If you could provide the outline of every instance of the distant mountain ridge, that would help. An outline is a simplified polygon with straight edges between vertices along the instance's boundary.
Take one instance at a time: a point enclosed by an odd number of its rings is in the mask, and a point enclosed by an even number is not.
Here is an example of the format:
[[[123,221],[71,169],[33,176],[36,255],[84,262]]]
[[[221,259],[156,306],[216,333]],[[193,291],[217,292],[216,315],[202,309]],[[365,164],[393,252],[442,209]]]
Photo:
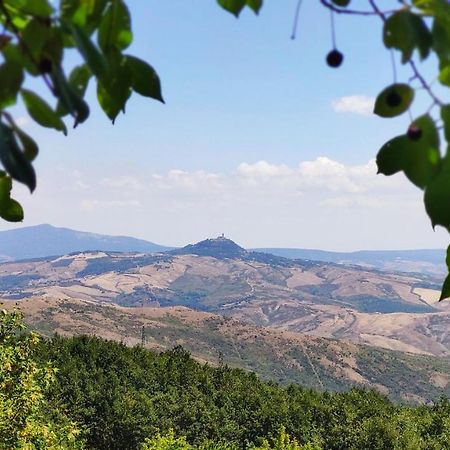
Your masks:
[[[288,248],[258,248],[253,250],[260,252],[291,259],[297,259],[317,261],[349,265],[356,265],[385,270],[412,272],[422,272],[430,274],[445,274],[447,269],[445,263],[446,250],[442,249],[395,250],[365,250],[350,252],[337,252],[312,249]]]
[[[131,252],[141,252],[150,253],[167,251],[173,247],[167,247],[143,240],[124,236],[111,236],[73,230],[66,228],[55,227],[47,224],[26,227],[10,230],[0,231],[0,262],[69,254],[75,252],[90,251]]]
[[[56,256],[86,251],[156,253],[170,251],[172,255],[194,254],[200,256],[208,256],[220,259],[229,259],[238,258],[249,261],[256,261],[269,264],[286,265],[289,259],[297,259],[305,261],[314,261],[361,266],[381,270],[423,273],[440,277],[446,273],[445,258],[445,250],[441,249],[373,251],[367,250],[351,252],[336,252],[312,249],[282,248],[263,248],[245,249],[223,235],[213,239],[208,239],[179,248],[160,245],[149,241],[123,236],[111,236],[79,231],[44,224],[4,231],[0,231],[0,262]]]

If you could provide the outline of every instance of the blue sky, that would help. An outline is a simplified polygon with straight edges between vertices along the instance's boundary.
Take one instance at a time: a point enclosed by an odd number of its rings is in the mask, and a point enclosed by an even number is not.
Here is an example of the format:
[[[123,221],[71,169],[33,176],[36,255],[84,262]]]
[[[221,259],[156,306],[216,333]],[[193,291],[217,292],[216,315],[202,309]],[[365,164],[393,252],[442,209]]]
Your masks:
[[[400,175],[389,179],[375,175],[374,157],[379,147],[391,136],[402,133],[409,123],[407,114],[396,120],[384,120],[369,114],[374,95],[393,80],[389,53],[381,48],[381,29],[377,18],[336,17],[337,42],[346,59],[339,70],[327,68],[324,57],[331,48],[329,12],[312,0],[303,4],[296,41],[289,39],[296,0],[280,2],[267,0],[259,18],[247,10],[238,20],[221,10],[213,0],[130,1],[135,39],[129,52],[149,61],[160,74],[166,106],[134,95],[127,105],[127,113],[111,125],[98,107],[93,105],[90,120],[65,137],[50,130],[41,129],[28,121],[20,107],[15,110],[30,133],[37,137],[42,150],[37,163],[39,186],[33,197],[20,187],[14,190],[27,209],[24,225],[46,223],[102,233],[132,235],[170,245],[180,245],[224,232],[244,246],[283,246],[351,250],[359,249],[444,247],[448,237],[443,231],[433,232],[421,204],[421,192],[409,186]],[[91,83],[87,99],[95,105],[95,86]],[[421,113],[426,103],[419,98],[413,112]],[[410,73],[399,66],[399,80],[407,79]],[[0,230],[15,227],[1,222]]]

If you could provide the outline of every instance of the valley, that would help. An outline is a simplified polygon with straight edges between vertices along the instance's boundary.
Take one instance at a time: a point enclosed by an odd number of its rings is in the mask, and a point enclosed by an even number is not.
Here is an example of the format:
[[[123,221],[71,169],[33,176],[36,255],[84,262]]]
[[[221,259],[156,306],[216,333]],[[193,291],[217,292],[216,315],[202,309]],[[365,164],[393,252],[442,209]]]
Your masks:
[[[180,306],[232,317],[255,326],[266,327],[372,345],[388,349],[441,356],[450,354],[450,338],[447,332],[450,319],[449,302],[436,302],[439,288],[439,278],[429,275],[390,273],[362,268],[303,260],[292,260],[256,252],[247,252],[228,239],[206,241],[167,253],[146,254],[140,253],[85,252],[59,257],[0,264],[0,286],[3,300],[16,300],[33,297],[113,303],[126,307],[148,306],[159,307]]]
[[[54,333],[65,335],[91,334],[133,345],[141,344],[161,351],[181,344],[201,361],[216,365],[221,358],[229,365],[254,371],[265,378],[284,383],[295,382],[319,389],[344,390],[354,385],[372,387],[398,400],[424,402],[450,391],[449,371],[450,367],[450,310],[448,302],[437,302],[439,277],[428,274],[391,273],[378,270],[305,260],[294,260],[244,249],[226,238],[218,238],[163,253],[148,253],[89,251],[60,256],[10,262],[0,265],[0,299],[9,309],[18,304],[32,328],[50,336]]]
[[[140,346],[161,352],[181,345],[200,362],[215,366],[224,364],[254,372],[264,379],[287,385],[293,383],[318,390],[345,391],[353,387],[362,387],[374,389],[394,400],[411,403],[426,403],[443,395],[450,395],[450,360],[446,358],[393,351],[332,339],[311,336],[307,334],[253,326],[235,319],[180,306],[170,307],[136,307],[132,308],[85,300],[44,298],[33,297],[19,302],[30,328],[50,337],[56,333],[63,336],[92,335],[119,342],[129,346]],[[10,309],[14,307],[14,303],[4,303]]]

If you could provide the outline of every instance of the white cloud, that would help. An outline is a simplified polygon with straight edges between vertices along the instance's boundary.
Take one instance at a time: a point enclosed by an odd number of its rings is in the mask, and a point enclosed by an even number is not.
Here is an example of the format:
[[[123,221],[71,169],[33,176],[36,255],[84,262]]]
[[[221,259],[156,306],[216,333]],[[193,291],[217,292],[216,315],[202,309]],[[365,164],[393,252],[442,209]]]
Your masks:
[[[267,161],[262,160],[256,163],[251,164],[244,162],[239,165],[237,169],[237,173],[241,176],[250,178],[257,177],[279,177],[289,175],[293,173],[292,169],[285,165],[277,165],[268,163]]]
[[[89,189],[89,185],[83,181],[79,179],[75,181],[75,187],[80,190],[85,190]]]
[[[372,115],[375,99],[364,95],[353,95],[351,96],[344,96],[337,99],[332,100],[332,106],[335,112],[342,113],[352,113],[367,116]]]
[[[181,245],[224,232],[239,243],[248,246],[293,246],[348,250],[366,248],[442,247],[449,236],[442,231],[433,232],[423,207],[423,194],[409,183],[403,175],[388,177],[376,174],[376,165],[373,160],[360,164],[345,164],[322,155],[314,160],[300,162],[294,165],[276,164],[269,161],[242,162],[232,170],[221,172],[173,169],[164,173],[152,174],[139,167],[117,176],[112,169],[103,180],[98,180],[96,172],[89,173],[87,168],[81,166],[78,172],[73,169],[54,172],[53,177],[41,176],[44,181],[31,199],[26,190],[17,188],[14,195],[24,204],[28,216],[25,225],[44,222],[102,233],[133,235],[166,244]],[[68,174],[73,183],[67,183]]]
[[[152,185],[157,188],[162,189],[180,189],[191,192],[209,190],[213,189],[216,190],[221,188],[221,181],[222,175],[214,173],[209,173],[202,170],[192,172],[188,172],[177,169],[172,169],[164,175],[156,174],[152,175]]]
[[[253,164],[241,163],[236,172],[238,180],[245,180],[246,185],[260,187],[264,185],[269,189],[282,188],[286,191],[309,193],[315,192],[320,193],[332,192],[351,193],[364,193],[376,188],[382,190],[387,186],[398,185],[398,179],[388,178],[376,175],[377,170],[375,160],[370,160],[367,164],[357,165],[346,165],[324,156],[320,156],[314,160],[300,162],[297,167],[289,167],[285,165],[275,165],[262,161]]]
[[[116,178],[104,178],[101,182],[102,186],[121,189],[128,189],[139,190],[144,188],[144,184],[137,177],[131,176],[125,175],[127,176],[120,176]]]
[[[68,175],[71,176],[74,181],[74,186],[75,190],[80,191],[84,191],[88,190],[91,186],[90,185],[85,179],[85,177],[83,173],[77,169],[73,169]]]
[[[112,209],[116,208],[121,209],[132,207],[134,209],[141,206],[141,202],[135,199],[133,200],[105,200],[87,199],[83,199],[80,204],[81,209],[85,211],[93,211],[99,209],[106,209],[104,208]]]

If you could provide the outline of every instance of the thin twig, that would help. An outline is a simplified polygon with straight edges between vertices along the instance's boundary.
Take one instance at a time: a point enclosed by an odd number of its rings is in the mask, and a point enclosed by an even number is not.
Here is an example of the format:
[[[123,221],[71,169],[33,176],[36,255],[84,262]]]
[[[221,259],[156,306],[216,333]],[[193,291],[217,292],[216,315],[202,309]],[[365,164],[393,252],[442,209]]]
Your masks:
[[[386,21],[386,17],[384,12],[382,12],[376,4],[374,0],[369,0],[369,2],[373,9],[375,14],[379,16],[383,21],[384,22]]]
[[[444,104],[434,93],[415,65],[414,61],[410,60],[409,64],[412,69],[415,76],[420,82],[422,86],[427,92],[434,102],[440,106]]]
[[[302,0],[298,0],[294,16],[294,20],[292,32],[291,37],[292,41],[293,40],[296,38],[297,30],[299,19],[299,15],[302,3]]]
[[[393,74],[394,83],[397,83],[397,71],[395,57],[394,52],[391,48],[391,62],[392,66]]]
[[[372,11],[366,11],[356,10],[345,8],[340,8],[331,3],[327,0],[321,0],[319,1],[323,4],[322,5],[339,14],[359,15],[366,16],[373,16],[378,15],[376,12]],[[386,11],[386,13],[392,12],[390,11]]]
[[[334,14],[333,10],[330,10],[330,21],[331,31],[332,43],[333,49],[336,49],[336,36],[335,27]]]

